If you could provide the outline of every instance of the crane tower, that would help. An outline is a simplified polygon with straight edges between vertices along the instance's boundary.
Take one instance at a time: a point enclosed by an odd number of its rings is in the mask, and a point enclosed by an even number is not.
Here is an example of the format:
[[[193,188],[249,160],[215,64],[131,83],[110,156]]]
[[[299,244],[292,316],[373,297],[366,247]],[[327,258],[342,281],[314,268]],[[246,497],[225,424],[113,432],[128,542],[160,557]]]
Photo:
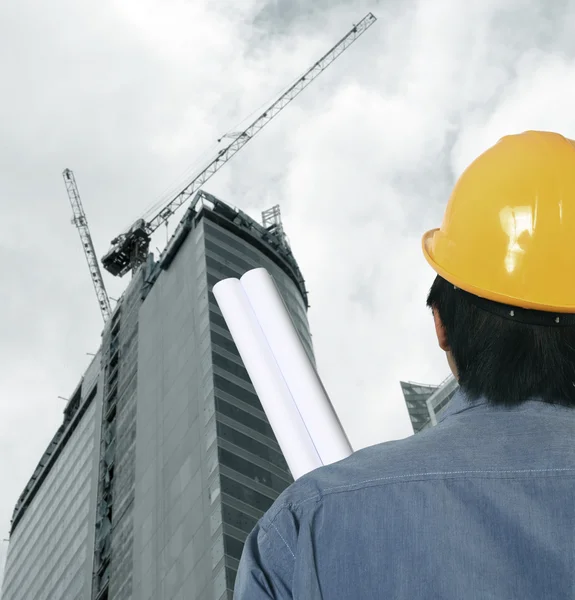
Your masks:
[[[111,308],[109,298],[106,291],[91,237],[86,217],[81,201],[78,189],[73,172],[67,168],[62,173],[69,198],[72,207],[73,213],[72,223],[75,225],[79,233],[84,251],[88,264],[95,291],[97,296],[104,322],[107,321],[111,313]]]

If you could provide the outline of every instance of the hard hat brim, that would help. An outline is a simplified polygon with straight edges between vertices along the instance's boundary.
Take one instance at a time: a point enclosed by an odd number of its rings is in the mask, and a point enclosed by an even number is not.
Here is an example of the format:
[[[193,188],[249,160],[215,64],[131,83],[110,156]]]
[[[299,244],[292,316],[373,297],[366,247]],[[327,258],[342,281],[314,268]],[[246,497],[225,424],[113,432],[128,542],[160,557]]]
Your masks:
[[[548,312],[569,313],[575,313],[575,304],[557,306],[529,301],[519,298],[502,294],[490,289],[486,289],[475,286],[466,281],[460,277],[448,271],[437,262],[433,252],[434,238],[440,231],[439,227],[426,232],[422,238],[422,249],[425,258],[433,270],[444,279],[459,288],[478,297],[508,305],[528,309]]]

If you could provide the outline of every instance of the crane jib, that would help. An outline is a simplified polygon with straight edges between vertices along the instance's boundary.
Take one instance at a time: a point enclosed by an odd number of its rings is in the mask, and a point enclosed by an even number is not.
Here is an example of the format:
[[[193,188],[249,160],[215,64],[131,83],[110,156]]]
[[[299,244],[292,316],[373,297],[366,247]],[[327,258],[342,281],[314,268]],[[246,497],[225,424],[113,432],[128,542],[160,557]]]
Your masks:
[[[141,218],[130,229],[113,240],[113,247],[102,259],[103,267],[114,275],[121,276],[138,268],[146,259],[152,234],[163,224],[224,165],[293,100],[375,22],[377,18],[369,12],[361,21],[356,24],[329,50],[317,61],[286,91],[261,113],[245,130],[234,135],[232,142],[219,152],[190,182],[149,221],[145,223]]]

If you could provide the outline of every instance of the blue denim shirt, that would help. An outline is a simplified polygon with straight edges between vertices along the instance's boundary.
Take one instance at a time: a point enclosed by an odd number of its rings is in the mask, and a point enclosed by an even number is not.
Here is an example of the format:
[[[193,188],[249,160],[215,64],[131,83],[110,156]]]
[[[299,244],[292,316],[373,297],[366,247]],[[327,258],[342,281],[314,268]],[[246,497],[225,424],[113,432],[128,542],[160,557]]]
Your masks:
[[[277,500],[246,540],[235,586],[235,600],[293,599],[304,600],[392,599],[495,600],[554,600],[575,598],[575,410],[533,401],[512,409],[492,407],[481,401],[470,405],[458,391],[437,426],[406,439],[368,447],[338,463],[321,468],[297,480]]]

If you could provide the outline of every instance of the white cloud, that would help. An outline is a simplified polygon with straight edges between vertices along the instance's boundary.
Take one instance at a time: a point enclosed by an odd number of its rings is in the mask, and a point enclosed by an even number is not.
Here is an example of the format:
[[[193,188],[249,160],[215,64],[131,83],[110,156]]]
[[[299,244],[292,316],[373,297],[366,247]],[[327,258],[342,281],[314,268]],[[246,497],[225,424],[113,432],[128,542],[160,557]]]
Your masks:
[[[76,3],[58,0],[46,5],[28,0],[7,0],[0,9],[0,65],[3,75],[3,117],[0,121],[1,256],[3,268],[0,381],[0,448],[3,459],[0,524],[6,538],[12,507],[61,419],[61,400],[73,390],[99,341],[101,320],[60,175],[64,167],[74,168],[98,252],[103,255],[110,239],[146,210],[193,165],[209,158],[206,149],[296,77],[370,9],[380,18],[374,26],[210,182],[205,189],[257,216],[260,210],[281,201],[287,231],[310,290],[312,330],[321,374],[356,447],[408,434],[410,429],[399,385],[399,378],[439,382],[449,371],[434,342],[432,323],[423,301],[433,276],[419,252],[422,231],[437,225],[454,179],[471,159],[503,134],[531,128],[557,129],[575,137],[574,89],[575,44],[568,26],[575,14],[574,0],[546,5],[535,0],[408,2],[315,2],[311,11],[309,3],[170,1]],[[107,278],[110,294],[117,297],[125,283]],[[153,242],[160,246],[166,235],[162,230]]]
[[[559,55],[550,55],[535,50],[524,55],[517,65],[518,79],[507,90],[496,109],[483,121],[471,124],[463,131],[455,148],[452,159],[457,171],[461,172],[473,158],[506,134],[535,129],[557,131],[575,139],[575,118],[570,114],[575,101],[575,81],[571,76],[575,69],[575,58],[568,59]]]

